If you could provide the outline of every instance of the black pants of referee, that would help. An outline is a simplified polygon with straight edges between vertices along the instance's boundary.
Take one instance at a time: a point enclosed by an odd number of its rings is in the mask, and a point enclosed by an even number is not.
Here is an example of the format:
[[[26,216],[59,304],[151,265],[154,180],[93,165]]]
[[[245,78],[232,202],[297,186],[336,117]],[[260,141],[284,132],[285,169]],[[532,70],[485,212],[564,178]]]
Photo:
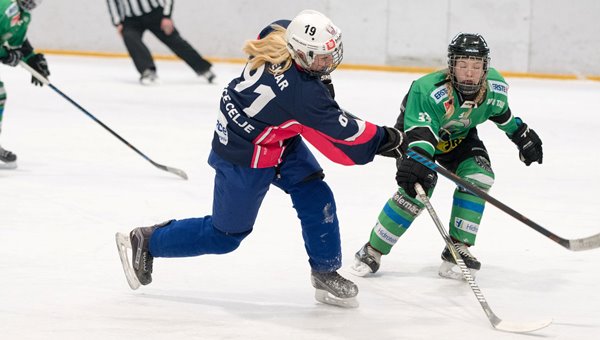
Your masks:
[[[148,69],[156,71],[156,67],[150,51],[141,39],[146,30],[151,31],[156,37],[173,51],[177,56],[183,60],[198,74],[202,74],[210,69],[211,63],[206,60],[185,40],[184,40],[176,29],[168,36],[162,31],[160,26],[162,18],[162,9],[158,9],[140,17],[128,18],[124,19],[122,33],[125,45],[134,63],[136,68],[140,74]]]

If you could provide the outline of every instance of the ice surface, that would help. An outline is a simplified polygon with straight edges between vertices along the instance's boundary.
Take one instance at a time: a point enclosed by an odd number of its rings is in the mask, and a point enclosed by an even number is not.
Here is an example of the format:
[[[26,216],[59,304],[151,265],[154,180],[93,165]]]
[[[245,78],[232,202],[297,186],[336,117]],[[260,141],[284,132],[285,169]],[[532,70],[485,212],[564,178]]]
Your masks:
[[[0,171],[0,339],[256,339],[513,339],[526,337],[494,331],[466,283],[438,278],[437,271],[444,243],[428,216],[422,215],[383,261],[379,274],[369,278],[353,277],[345,270],[367,238],[380,210],[395,189],[393,160],[378,158],[367,166],[343,167],[318,156],[337,199],[343,246],[344,268],[341,273],[358,283],[360,307],[351,311],[316,303],[300,228],[289,198],[275,187],[267,194],[253,232],[233,254],[180,259],[155,259],[154,283],[135,291],[128,289],[114,244],[114,233],[175,218],[210,215],[214,172],[206,163],[222,87],[243,70],[240,64],[216,64],[217,85],[209,85],[181,62],[158,62],[160,86],[142,87],[130,60],[50,56],[51,82],[156,162],[185,170],[190,178],[188,182],[154,167],[49,88],[31,87],[26,70],[2,66],[0,72],[8,92],[1,144],[18,155],[18,170]],[[587,81],[559,81],[510,78],[510,102],[513,112],[535,129],[544,141],[544,164],[526,167],[518,160],[516,147],[490,122],[478,129],[490,152],[497,180],[490,194],[550,230],[570,239],[600,232],[599,159],[595,147],[600,126],[600,83]],[[476,280],[496,315],[507,321],[554,319],[554,325],[533,334],[552,339],[597,339],[600,333],[599,249],[574,254],[489,205],[473,252],[483,263]],[[348,111],[379,124],[394,124],[401,100],[418,74],[337,70],[333,75],[338,102]],[[432,202],[445,224],[449,216],[453,184],[441,177]]]

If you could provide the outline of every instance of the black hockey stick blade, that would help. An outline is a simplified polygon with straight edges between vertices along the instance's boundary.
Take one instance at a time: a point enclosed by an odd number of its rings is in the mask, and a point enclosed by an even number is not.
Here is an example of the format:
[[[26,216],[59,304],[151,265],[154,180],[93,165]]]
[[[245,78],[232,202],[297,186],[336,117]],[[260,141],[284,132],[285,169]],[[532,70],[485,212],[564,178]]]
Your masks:
[[[575,239],[568,239],[561,237],[539,225],[520,213],[496,199],[477,187],[461,178],[455,174],[412,149],[408,149],[406,155],[454,182],[459,186],[490,203],[509,215],[567,249],[573,251],[581,251],[600,248],[600,233],[592,236]]]
[[[426,207],[427,210],[440,234],[444,240],[454,260],[461,271],[463,277],[470,287],[485,313],[493,328],[500,331],[515,333],[526,333],[535,331],[546,327],[552,323],[552,320],[547,320],[532,322],[511,322],[505,321],[496,316],[489,305],[477,283],[454,245],[450,236],[442,224],[435,210],[431,204],[427,195],[420,184],[416,182],[415,189],[420,199]]]
[[[189,179],[188,178],[187,174],[183,171],[179,169],[163,165],[155,162],[106,125],[92,114],[56,87],[49,82],[50,81],[22,60],[18,63],[34,76],[38,80],[49,87],[80,110],[89,117],[134,151],[156,167],[162,170],[175,174],[185,180]]]

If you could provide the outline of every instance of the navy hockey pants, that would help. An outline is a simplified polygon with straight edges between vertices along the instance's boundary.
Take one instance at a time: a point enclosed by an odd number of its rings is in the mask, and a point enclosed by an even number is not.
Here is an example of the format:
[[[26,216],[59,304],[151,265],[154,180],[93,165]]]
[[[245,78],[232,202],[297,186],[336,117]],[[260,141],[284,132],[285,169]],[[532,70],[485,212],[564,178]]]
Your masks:
[[[263,199],[272,183],[290,195],[300,221],[306,250],[312,270],[320,272],[334,271],[341,267],[341,251],[339,227],[333,194],[329,187],[322,179],[322,170],[314,157],[304,143],[299,143],[295,149],[286,155],[284,162],[279,166],[279,174],[275,168],[254,169],[238,166],[224,160],[212,151],[209,157],[209,164],[216,170],[212,216],[175,220],[155,231],[150,240],[150,253],[155,257],[183,257],[207,254],[223,254],[235,250],[243,239],[251,232]]]

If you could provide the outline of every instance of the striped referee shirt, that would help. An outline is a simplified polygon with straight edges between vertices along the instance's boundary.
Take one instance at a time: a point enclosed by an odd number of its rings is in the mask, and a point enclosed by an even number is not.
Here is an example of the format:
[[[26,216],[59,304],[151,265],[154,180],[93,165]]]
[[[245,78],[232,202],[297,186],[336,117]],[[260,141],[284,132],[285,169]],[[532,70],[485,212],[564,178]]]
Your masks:
[[[125,18],[130,17],[139,17],[149,13],[155,9],[161,8],[163,12],[163,17],[171,17],[174,0],[107,0],[109,11],[113,24],[116,26],[122,23]]]

